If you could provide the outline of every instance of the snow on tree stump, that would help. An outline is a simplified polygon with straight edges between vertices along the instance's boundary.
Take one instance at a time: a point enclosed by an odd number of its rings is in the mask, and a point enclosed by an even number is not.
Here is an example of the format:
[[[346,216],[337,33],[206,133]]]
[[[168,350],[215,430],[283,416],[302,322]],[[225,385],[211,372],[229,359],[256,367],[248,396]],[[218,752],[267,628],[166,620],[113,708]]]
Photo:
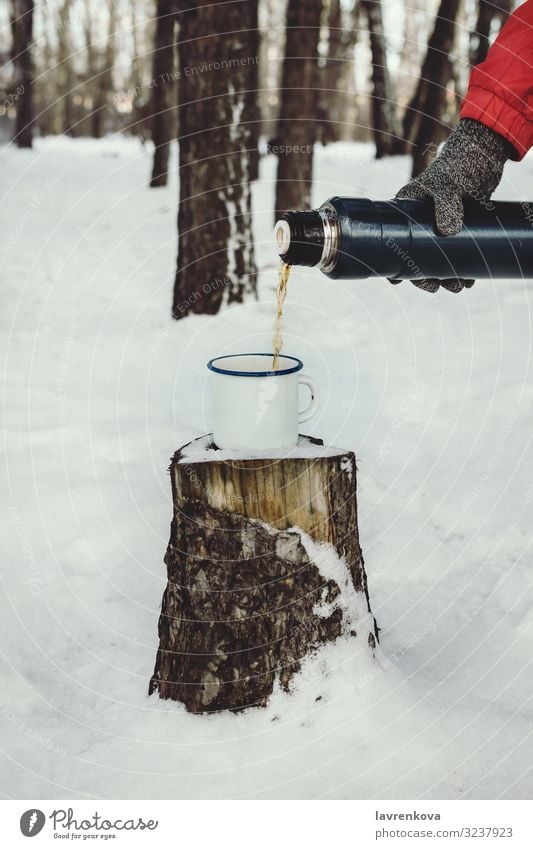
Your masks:
[[[190,712],[237,711],[253,706],[265,706],[277,677],[286,690],[304,659],[325,644],[341,638],[362,640],[372,654],[378,638],[376,624],[370,610],[365,569],[358,537],[355,454],[323,446],[323,441],[301,436],[297,447],[281,452],[267,452],[252,457],[215,448],[210,434],[178,449],[170,465],[174,513],[165,561],[169,573],[159,621],[159,647],[149,692],[157,692],[160,698],[181,701]]]

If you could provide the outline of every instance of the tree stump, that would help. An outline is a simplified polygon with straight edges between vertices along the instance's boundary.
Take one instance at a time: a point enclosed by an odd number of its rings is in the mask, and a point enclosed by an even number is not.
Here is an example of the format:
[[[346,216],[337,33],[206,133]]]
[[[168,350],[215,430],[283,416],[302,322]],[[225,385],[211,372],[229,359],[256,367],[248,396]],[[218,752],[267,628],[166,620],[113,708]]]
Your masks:
[[[176,452],[170,466],[174,512],[165,562],[169,573],[159,621],[159,647],[149,692],[158,692],[160,698],[179,700],[190,712],[237,711],[253,706],[265,706],[277,677],[286,690],[305,657],[340,637],[363,640],[371,653],[376,646],[377,627],[370,610],[365,569],[358,538],[355,454],[323,446],[322,441],[302,436],[294,449],[247,458],[241,454],[216,449],[209,435],[193,441]]]

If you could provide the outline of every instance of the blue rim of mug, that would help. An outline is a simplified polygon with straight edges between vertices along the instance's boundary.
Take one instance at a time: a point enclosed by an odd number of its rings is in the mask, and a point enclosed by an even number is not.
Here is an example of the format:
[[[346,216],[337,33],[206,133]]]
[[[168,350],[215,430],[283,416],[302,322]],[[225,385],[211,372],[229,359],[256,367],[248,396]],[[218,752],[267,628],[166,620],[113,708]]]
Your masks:
[[[247,353],[228,355],[224,355],[211,359],[207,364],[208,369],[216,373],[232,376],[253,377],[263,377],[277,375],[288,375],[300,371],[303,367],[303,362],[298,358],[283,354],[280,354],[280,359],[289,360],[295,363],[291,368],[261,371],[241,371],[222,368],[214,364],[219,361],[233,358],[251,356],[259,356],[273,358],[274,353],[260,353],[254,352],[252,353]]]

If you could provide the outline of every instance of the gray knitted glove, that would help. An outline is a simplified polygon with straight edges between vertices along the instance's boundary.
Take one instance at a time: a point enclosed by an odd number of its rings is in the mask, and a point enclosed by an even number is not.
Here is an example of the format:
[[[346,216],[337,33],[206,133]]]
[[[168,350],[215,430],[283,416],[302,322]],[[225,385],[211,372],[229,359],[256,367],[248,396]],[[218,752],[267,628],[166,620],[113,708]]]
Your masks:
[[[430,197],[434,200],[436,228],[442,236],[455,235],[463,226],[463,198],[467,196],[485,204],[501,180],[504,164],[513,154],[513,148],[503,137],[475,120],[462,118],[454,129],[437,158],[417,177],[399,191],[395,197],[421,199]],[[454,292],[473,286],[474,280],[451,279],[445,280],[427,279],[410,281],[416,286],[430,292],[435,292],[441,286]],[[395,283],[400,281],[390,280]]]

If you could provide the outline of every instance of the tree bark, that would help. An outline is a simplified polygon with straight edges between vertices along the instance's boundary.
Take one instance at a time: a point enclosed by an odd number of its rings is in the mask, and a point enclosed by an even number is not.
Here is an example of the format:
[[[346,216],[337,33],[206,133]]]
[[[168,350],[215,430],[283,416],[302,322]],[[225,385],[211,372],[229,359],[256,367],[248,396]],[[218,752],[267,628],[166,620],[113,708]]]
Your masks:
[[[284,5],[280,4],[278,0],[262,0],[259,10],[259,23],[261,28],[260,49],[260,60],[258,69],[259,81],[259,90],[258,105],[262,117],[261,134],[267,139],[274,139],[276,132],[276,127],[279,108],[282,62],[284,46],[280,37],[280,31],[285,27],[286,10]]]
[[[174,512],[166,558],[168,577],[159,624],[159,648],[149,690],[161,698],[182,701],[190,712],[234,710],[266,705],[276,680],[287,690],[305,657],[342,636],[356,638],[371,653],[375,648],[378,628],[370,611],[366,575],[358,537],[355,458],[352,452],[320,447],[321,441],[300,437],[300,447],[285,459],[248,459],[216,450],[207,436],[184,447],[175,454],[170,467]]]
[[[93,70],[94,66],[95,52],[93,46],[88,53],[90,72],[94,88],[94,98],[92,116],[92,137],[101,138],[105,133],[106,129],[105,124],[106,112],[108,105],[108,98],[113,90],[113,82],[115,59],[115,32],[117,17],[116,1],[108,4],[108,28],[105,49],[97,69]]]
[[[178,319],[192,313],[216,314],[223,303],[242,302],[246,294],[256,292],[256,278],[251,221],[251,167],[249,154],[251,133],[248,96],[250,69],[258,59],[250,47],[250,34],[257,29],[257,0],[235,0],[229,2],[199,0],[182,4],[186,7],[179,15],[180,34],[179,47],[181,75],[178,87],[178,104],[180,195],[178,218],[178,259],[173,301],[173,316]]]
[[[13,34],[13,61],[15,72],[16,106],[15,135],[15,143],[20,148],[31,148],[33,141],[34,110],[33,105],[33,17],[34,5],[33,0],[13,0],[12,22]]]
[[[248,131],[248,152],[250,181],[256,181],[259,176],[259,143],[262,120],[259,98],[259,67],[260,45],[260,32],[258,18],[258,2],[253,2],[250,11],[250,30],[247,36],[250,57],[254,60],[249,66],[246,79],[245,110],[249,124]]]
[[[140,26],[137,5],[137,0],[129,0],[130,24],[131,28],[132,48],[131,73],[131,80],[133,88],[141,87],[143,78],[142,69],[143,62],[146,59],[140,55],[141,51],[139,46],[140,36],[139,30]],[[154,31],[154,36],[153,40],[155,44],[156,37]]]
[[[409,13],[404,15],[404,19],[401,50],[398,59],[398,69],[395,79],[399,106],[404,114],[418,83],[422,61],[424,57],[431,28],[428,24],[428,17],[427,0],[409,0]]]
[[[95,129],[93,110],[96,100],[96,90],[98,69],[97,54],[93,33],[93,25],[92,12],[90,0],[84,0],[83,29],[83,34],[85,46],[84,52],[86,65],[85,70],[85,89],[90,96],[92,101],[91,113],[87,117],[87,123],[90,127],[91,135],[94,135],[94,130],[98,131],[98,121]]]
[[[366,14],[367,18],[372,58],[372,94],[371,101],[372,129],[376,150],[376,158],[378,159],[397,151],[399,147],[400,130],[396,115],[396,104],[387,64],[386,45],[384,35],[381,0],[361,0],[361,5]]]
[[[58,73],[60,85],[61,103],[61,132],[65,134],[71,134],[73,121],[72,100],[73,75],[70,55],[71,51],[71,43],[70,32],[72,0],[64,0],[59,10],[58,41],[58,56],[59,64]]]
[[[286,42],[281,85],[281,103],[277,126],[275,142],[278,149],[278,162],[275,205],[276,219],[287,210],[310,208],[313,161],[313,148],[317,135],[320,117],[318,90],[318,51],[322,6],[322,0],[288,0],[286,20]]]
[[[176,134],[176,81],[174,53],[175,49],[175,33],[176,17],[175,0],[157,0],[156,24],[153,55],[151,111],[152,117],[152,139],[155,147],[150,187],[166,186],[167,182],[170,145]]]
[[[355,4],[352,9],[343,11],[340,0],[330,0],[327,12],[328,42],[328,52],[324,66],[319,69],[321,103],[320,108],[320,141],[325,144],[352,137],[351,133],[349,109],[351,105],[348,99],[353,99],[352,87],[354,50],[358,31],[359,4]]]
[[[476,24],[474,29],[470,35],[470,54],[469,58],[471,67],[479,64],[485,60],[489,49],[489,38],[493,21],[499,21],[501,27],[511,12],[512,0],[479,0],[478,5],[478,12]]]
[[[320,122],[320,134],[319,139],[322,144],[338,141],[340,137],[339,118],[339,111],[342,116],[342,93],[341,89],[342,69],[342,13],[340,0],[326,0],[326,21],[328,34],[327,41],[327,55],[324,65],[319,68]]]
[[[403,127],[403,136],[407,151],[413,155],[412,177],[417,176],[435,156],[437,145],[447,136],[447,130],[442,121],[446,103],[447,85],[452,75],[450,56],[454,43],[456,31],[456,23],[461,0],[441,0],[433,30],[430,37],[417,88],[406,110]]]

